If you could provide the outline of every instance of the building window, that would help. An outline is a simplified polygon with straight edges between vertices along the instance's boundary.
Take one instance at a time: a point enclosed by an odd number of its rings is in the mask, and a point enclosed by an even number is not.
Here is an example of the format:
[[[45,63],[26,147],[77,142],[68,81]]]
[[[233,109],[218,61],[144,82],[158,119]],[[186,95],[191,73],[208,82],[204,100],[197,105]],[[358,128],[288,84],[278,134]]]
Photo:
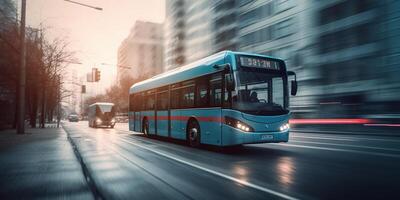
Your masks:
[[[320,19],[319,24],[322,25],[348,17],[371,9],[375,7],[377,2],[379,2],[380,1],[370,0],[362,0],[358,1],[356,0],[350,0],[348,1],[344,1],[323,9],[319,12],[320,17],[318,18]]]
[[[275,8],[276,12],[277,13],[287,10],[295,6],[295,1],[293,0],[274,0],[275,4]]]
[[[285,20],[274,25],[274,39],[278,39],[289,35],[293,33],[294,33],[294,31],[293,24],[294,26],[293,20],[294,22],[293,18],[292,18]]]

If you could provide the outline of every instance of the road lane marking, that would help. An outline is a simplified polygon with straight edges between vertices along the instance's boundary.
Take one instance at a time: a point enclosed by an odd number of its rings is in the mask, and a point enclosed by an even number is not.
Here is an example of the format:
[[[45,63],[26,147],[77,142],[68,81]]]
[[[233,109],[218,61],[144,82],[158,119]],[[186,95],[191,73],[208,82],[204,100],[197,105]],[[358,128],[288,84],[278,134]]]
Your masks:
[[[221,173],[211,169],[206,168],[201,166],[181,159],[156,150],[150,148],[145,146],[146,145],[142,145],[120,138],[122,140],[126,142],[136,146],[147,150],[159,155],[173,160],[182,164],[184,164],[195,168],[209,173],[220,177],[240,184],[251,188],[271,194],[285,199],[292,200],[297,200],[297,198],[293,197],[265,187],[255,184],[249,182],[244,180],[241,180],[237,178]]]
[[[306,141],[294,140],[289,141],[292,142],[303,143],[312,144],[329,145],[337,146],[350,147],[360,148],[373,149],[377,150],[394,151],[399,151],[400,153],[400,149],[388,148],[378,147],[364,146],[360,145],[342,144],[332,143],[318,142]]]
[[[315,149],[322,150],[333,151],[346,152],[363,154],[379,156],[389,157],[400,158],[400,155],[392,154],[381,153],[369,152],[355,150],[343,149],[335,148],[323,147],[311,146],[303,145],[289,144],[275,143],[271,143],[268,145],[283,146],[293,147],[302,148]]]
[[[338,137],[340,138],[325,137],[321,137],[305,136],[290,136],[290,138],[300,138],[315,139],[330,140],[348,141],[360,141],[358,140],[352,139],[342,138]]]

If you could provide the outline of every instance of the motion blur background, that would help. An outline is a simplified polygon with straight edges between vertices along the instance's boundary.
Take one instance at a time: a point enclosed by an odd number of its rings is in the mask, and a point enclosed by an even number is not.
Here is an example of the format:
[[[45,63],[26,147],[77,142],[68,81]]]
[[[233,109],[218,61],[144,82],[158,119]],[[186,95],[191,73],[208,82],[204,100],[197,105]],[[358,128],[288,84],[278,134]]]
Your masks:
[[[288,69],[297,72],[299,83],[299,92],[297,97],[291,98],[291,108],[296,117],[306,118],[347,117],[358,117],[368,115],[375,115],[400,114],[400,79],[398,75],[400,68],[400,1],[390,0],[381,1],[373,0],[259,0],[255,1],[247,0],[205,0],[199,1],[167,0],[166,6],[165,37],[165,69],[170,69],[222,50],[234,50],[264,54],[283,58],[287,63]]]
[[[400,70],[400,1],[392,0],[256,0],[168,0],[159,2],[165,4],[165,19],[163,23],[136,20],[132,22],[130,33],[121,43],[117,52],[111,52],[117,59],[115,83],[105,94],[93,93],[93,83],[85,83],[86,74],[82,77],[75,72],[70,73],[73,79],[77,79],[87,86],[87,94],[81,94],[80,86],[69,85],[72,94],[63,106],[67,113],[79,113],[84,115],[84,107],[93,102],[101,100],[114,102],[119,112],[126,113],[128,108],[127,91],[131,84],[157,74],[186,64],[223,50],[242,51],[280,57],[286,61],[288,70],[296,71],[299,84],[299,91],[297,97],[292,97],[290,105],[294,118],[309,118],[313,119],[334,118],[358,118],[375,119],[384,124],[399,126],[400,106],[400,79],[398,74]],[[12,122],[15,106],[15,84],[10,85],[5,74],[0,74],[0,99],[1,121]],[[0,21],[15,21],[15,12],[9,11],[11,0],[2,0],[0,6]],[[0,67],[5,68],[8,63],[3,61],[8,58],[1,50]],[[0,42],[6,49],[7,43],[3,37]],[[102,81],[108,74],[102,72]],[[4,26],[0,32],[6,31]],[[97,63],[104,62],[98,59]]]

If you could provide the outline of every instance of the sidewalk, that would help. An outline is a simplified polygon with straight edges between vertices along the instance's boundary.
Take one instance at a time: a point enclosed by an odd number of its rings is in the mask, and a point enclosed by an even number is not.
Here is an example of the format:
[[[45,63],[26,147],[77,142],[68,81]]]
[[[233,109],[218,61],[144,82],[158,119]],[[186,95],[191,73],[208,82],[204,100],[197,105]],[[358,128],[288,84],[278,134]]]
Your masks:
[[[17,135],[14,130],[10,130],[0,131],[0,199],[93,199],[92,193],[85,180],[81,167],[67,138],[66,132],[61,128],[52,128],[38,129],[27,129],[25,135]]]

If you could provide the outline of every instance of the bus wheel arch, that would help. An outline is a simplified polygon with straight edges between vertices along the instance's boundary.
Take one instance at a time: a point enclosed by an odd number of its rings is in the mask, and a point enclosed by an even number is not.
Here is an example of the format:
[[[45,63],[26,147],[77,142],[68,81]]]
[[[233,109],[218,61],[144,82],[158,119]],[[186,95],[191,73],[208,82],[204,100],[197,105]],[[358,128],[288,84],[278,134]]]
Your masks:
[[[197,119],[193,117],[190,117],[187,122],[186,129],[186,136],[188,144],[193,147],[199,147],[201,142],[200,143],[201,137],[201,130],[200,125]]]

